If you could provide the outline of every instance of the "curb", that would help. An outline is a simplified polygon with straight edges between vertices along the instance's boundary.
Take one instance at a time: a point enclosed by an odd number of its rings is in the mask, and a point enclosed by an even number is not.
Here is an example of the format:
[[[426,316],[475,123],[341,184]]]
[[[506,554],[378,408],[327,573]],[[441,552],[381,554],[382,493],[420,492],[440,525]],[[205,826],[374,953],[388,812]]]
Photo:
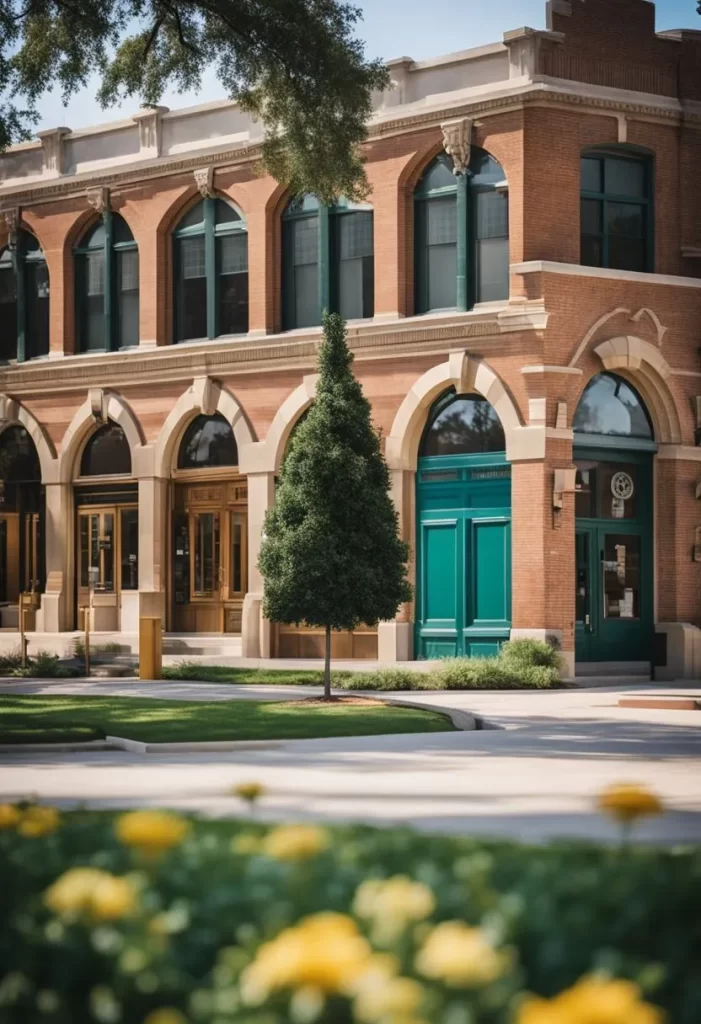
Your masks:
[[[113,747],[134,753],[142,754],[204,752],[217,752],[277,749],[291,742],[299,742],[294,740],[222,741],[199,741],[154,743],[138,741],[114,736],[110,736],[106,739]]]
[[[384,697],[379,699],[384,703],[409,708],[415,708],[441,714],[450,719],[457,731],[474,731],[480,728],[479,721],[475,716],[468,712],[461,710],[419,702]],[[364,691],[358,691],[353,694],[361,697]]]
[[[107,751],[119,749],[112,737],[104,740],[86,741],[82,742],[56,743],[10,744],[0,744],[0,754],[7,752],[44,753],[48,752],[57,753]]]

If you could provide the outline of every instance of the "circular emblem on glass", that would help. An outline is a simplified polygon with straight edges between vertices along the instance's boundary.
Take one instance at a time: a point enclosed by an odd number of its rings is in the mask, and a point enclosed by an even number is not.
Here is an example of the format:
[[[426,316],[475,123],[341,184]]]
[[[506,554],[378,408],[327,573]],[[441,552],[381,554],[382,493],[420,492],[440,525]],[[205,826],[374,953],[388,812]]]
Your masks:
[[[631,476],[627,472],[619,471],[612,476],[611,483],[611,491],[614,497],[619,499],[628,500],[633,496],[634,490],[634,482]]]

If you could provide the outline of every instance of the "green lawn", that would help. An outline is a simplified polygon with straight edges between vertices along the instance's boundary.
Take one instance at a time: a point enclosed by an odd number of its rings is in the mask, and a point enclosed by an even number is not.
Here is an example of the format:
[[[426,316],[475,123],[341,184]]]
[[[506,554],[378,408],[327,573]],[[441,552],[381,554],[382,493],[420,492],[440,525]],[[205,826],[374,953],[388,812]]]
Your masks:
[[[422,710],[377,704],[365,705],[341,704],[324,707],[282,702],[237,701],[225,702],[193,702],[122,697],[3,695],[0,699],[0,743],[56,742],[77,739],[101,738],[106,734],[147,742],[207,741],[281,739],[451,731],[453,726],[449,718],[441,714]]]

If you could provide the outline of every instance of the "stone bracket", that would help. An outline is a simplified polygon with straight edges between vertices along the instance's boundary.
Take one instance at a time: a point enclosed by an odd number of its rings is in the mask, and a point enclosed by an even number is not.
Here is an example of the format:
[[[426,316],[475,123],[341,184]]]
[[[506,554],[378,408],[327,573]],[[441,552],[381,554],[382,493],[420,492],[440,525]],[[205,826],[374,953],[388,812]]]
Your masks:
[[[576,468],[561,468],[554,470],[552,504],[554,510],[562,510],[564,503],[564,493],[575,492]]]

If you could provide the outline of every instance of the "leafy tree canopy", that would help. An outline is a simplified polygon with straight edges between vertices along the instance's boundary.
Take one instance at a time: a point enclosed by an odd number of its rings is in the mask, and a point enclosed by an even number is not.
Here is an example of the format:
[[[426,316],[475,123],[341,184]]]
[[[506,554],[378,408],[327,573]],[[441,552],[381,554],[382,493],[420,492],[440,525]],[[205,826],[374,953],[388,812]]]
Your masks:
[[[371,108],[372,91],[384,87],[389,79],[382,61],[365,59],[363,43],[353,35],[361,11],[343,0],[0,0],[0,150],[31,136],[31,126],[37,122],[36,101],[47,91],[58,86],[65,102],[96,73],[100,75],[99,101],[104,107],[134,96],[145,106],[156,105],[167,86],[186,91],[199,88],[203,71],[212,65],[225,92],[266,126],[263,160],[268,172],[295,192],[310,191],[326,202],[342,193],[355,200],[366,195],[367,183],[358,149]]]

